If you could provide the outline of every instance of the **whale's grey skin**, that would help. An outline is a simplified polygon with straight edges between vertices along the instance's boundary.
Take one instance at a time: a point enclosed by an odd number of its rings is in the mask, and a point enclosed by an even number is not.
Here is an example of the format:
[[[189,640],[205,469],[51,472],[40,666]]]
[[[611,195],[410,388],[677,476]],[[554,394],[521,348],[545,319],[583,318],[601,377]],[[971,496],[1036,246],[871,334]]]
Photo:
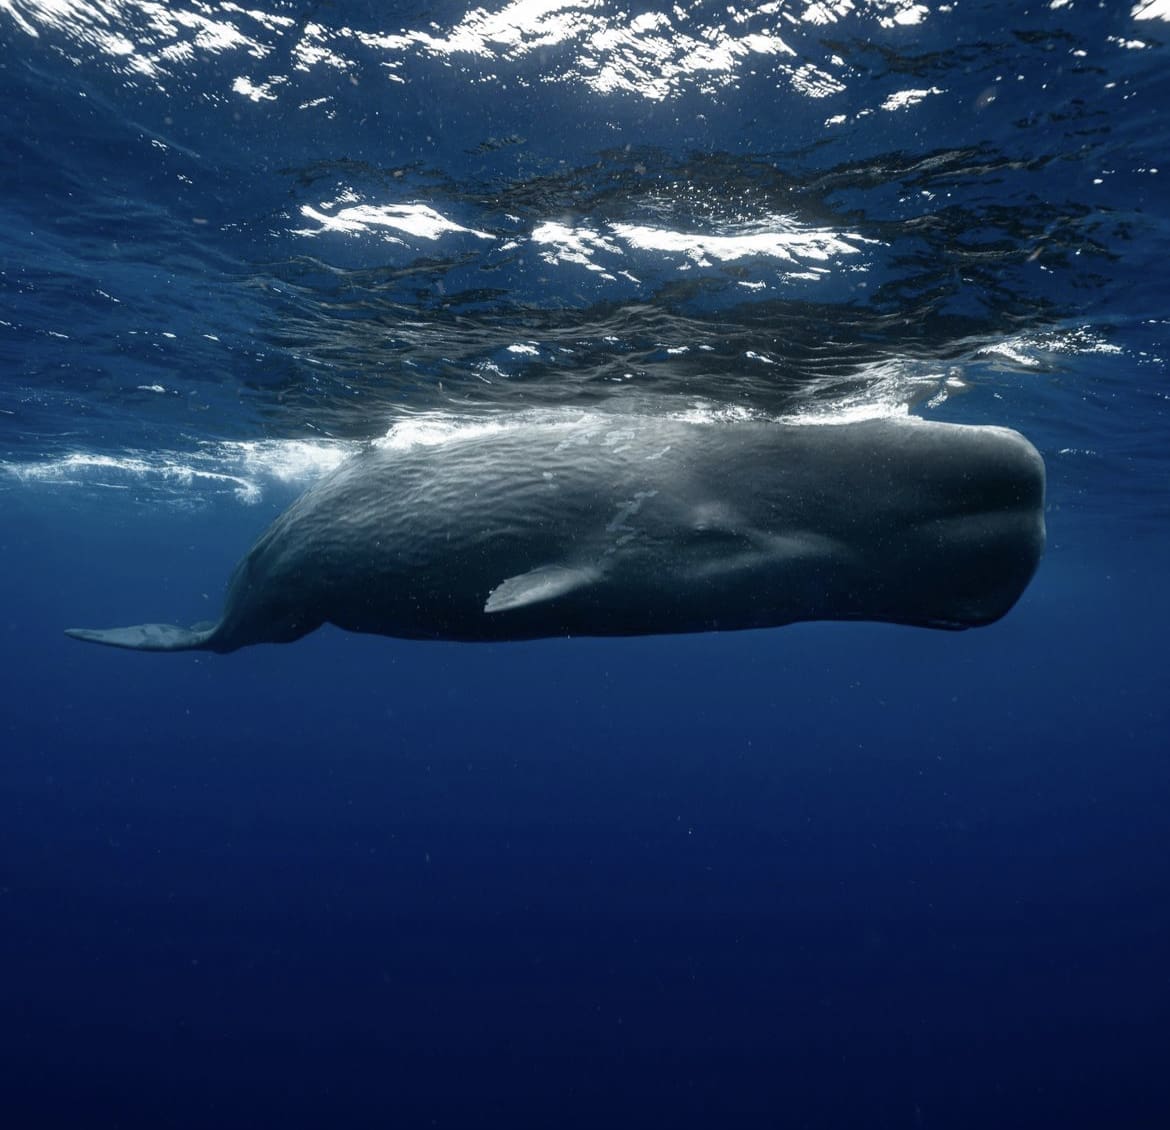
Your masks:
[[[233,650],[253,643],[293,641],[327,622],[345,629],[405,638],[472,641],[685,632],[777,626],[804,620],[871,620],[954,629],[990,624],[1011,609],[1034,573],[1044,545],[1044,466],[1035,448],[1019,433],[999,427],[949,425],[908,418],[829,425],[596,414],[455,429],[440,442],[383,446],[353,458],[305,493],[262,535],[232,575],[220,623],[191,629],[151,624],[111,630],[70,629],[76,638],[139,650]]]

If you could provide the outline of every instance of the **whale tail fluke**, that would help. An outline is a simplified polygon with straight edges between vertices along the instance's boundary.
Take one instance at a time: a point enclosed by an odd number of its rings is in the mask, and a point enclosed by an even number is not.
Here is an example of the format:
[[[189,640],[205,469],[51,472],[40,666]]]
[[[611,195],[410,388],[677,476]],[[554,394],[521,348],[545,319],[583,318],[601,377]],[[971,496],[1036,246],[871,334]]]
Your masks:
[[[92,629],[74,628],[66,629],[65,634],[76,639],[121,648],[146,651],[179,651],[205,648],[215,630],[215,625],[200,625],[191,629],[165,624],[144,624],[127,627],[108,629]]]

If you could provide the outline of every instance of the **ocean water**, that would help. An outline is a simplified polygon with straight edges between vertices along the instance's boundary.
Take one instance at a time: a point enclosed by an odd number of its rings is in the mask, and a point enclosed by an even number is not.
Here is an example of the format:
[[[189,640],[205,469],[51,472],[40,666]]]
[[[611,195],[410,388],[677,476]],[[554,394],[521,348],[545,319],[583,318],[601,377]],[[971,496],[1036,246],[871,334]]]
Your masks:
[[[391,4],[0,0],[0,629],[0,1124],[6,1127],[1162,1127],[1170,1125],[1170,711],[1166,670],[1170,552],[1170,6],[1163,0],[819,0],[626,7],[604,0]],[[1031,588],[1003,621],[968,633],[820,622],[761,632],[495,645],[415,643],[322,630],[292,646],[160,656],[85,647],[63,636],[65,626],[215,619],[229,569],[272,518],[327,469],[385,435],[532,412],[584,413],[625,409],[815,419],[901,414],[1021,429],[1048,464],[1048,550]]]

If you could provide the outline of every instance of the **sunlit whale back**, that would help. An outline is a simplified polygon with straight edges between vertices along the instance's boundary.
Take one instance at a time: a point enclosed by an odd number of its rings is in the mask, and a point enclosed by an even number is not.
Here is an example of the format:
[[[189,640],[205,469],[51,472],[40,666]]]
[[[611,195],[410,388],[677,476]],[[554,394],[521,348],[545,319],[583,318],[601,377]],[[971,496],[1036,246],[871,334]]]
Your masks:
[[[952,629],[989,625],[1013,607],[1033,575],[1044,547],[1044,466],[1035,448],[1021,434],[1005,428],[949,425],[908,418],[825,425],[596,413],[567,418],[537,416],[394,440],[355,457],[310,489],[269,527],[234,570],[220,622],[189,629],[156,623],[109,630],[70,629],[75,638],[136,650],[233,650],[253,643],[293,641],[327,622],[354,631],[417,639],[481,641],[563,636],[612,636],[774,627],[802,620],[870,620]]]

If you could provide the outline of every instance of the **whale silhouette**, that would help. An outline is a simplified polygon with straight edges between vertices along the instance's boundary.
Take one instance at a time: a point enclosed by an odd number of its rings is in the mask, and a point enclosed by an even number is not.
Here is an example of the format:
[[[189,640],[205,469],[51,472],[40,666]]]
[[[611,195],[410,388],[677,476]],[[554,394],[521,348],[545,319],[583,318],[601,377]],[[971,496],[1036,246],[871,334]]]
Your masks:
[[[550,414],[450,428],[425,442],[390,441],[354,457],[306,492],[261,535],[230,578],[219,623],[186,628],[163,624],[67,631],[74,638],[133,650],[229,652],[256,643],[293,641],[329,622],[344,629],[411,639],[493,641],[572,636],[612,636],[761,628],[808,620],[871,620],[954,630],[990,624],[1011,609],[1035,572],[1045,542],[1043,461],[1027,439],[1008,428],[933,423],[912,417],[832,425],[594,412],[567,417]]]

